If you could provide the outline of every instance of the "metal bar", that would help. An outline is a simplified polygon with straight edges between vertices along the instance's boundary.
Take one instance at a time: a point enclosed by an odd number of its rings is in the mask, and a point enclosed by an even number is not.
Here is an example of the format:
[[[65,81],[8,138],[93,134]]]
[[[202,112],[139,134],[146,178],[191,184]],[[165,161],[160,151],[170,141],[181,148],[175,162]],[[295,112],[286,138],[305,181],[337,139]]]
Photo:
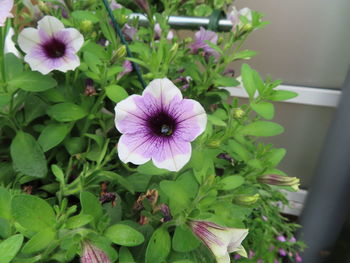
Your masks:
[[[319,162],[317,171],[313,179],[305,207],[302,214],[301,221],[302,228],[300,232],[300,237],[305,241],[307,248],[303,254],[304,262],[311,263],[331,262],[323,255],[322,251],[326,251],[331,249],[340,233],[342,227],[350,210],[349,203],[350,193],[349,189],[350,185],[350,164],[349,160],[350,152],[350,138],[349,134],[350,128],[350,120],[349,116],[350,108],[350,69],[349,71],[344,86],[340,102],[326,140]]]
[[[207,28],[209,24],[209,18],[205,17],[196,17],[174,16],[169,16],[168,20],[168,24],[173,28],[176,29],[200,29],[198,28],[203,27]],[[143,14],[137,13],[133,13],[128,16],[128,19],[131,20],[137,19],[138,20],[140,25],[143,26],[148,26],[149,22],[147,16]],[[218,27],[219,31],[228,31],[232,30],[232,24],[230,20],[224,19],[220,19],[219,22]]]

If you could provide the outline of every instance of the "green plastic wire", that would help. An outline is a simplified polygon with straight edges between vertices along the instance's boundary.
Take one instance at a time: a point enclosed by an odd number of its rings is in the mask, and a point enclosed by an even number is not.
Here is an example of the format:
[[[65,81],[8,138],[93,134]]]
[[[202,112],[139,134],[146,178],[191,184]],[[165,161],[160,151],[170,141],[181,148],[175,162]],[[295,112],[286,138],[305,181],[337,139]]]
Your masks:
[[[119,37],[123,45],[126,47],[127,57],[133,58],[133,56],[130,50],[127,42],[114,16],[109,4],[107,0],[103,0],[104,5],[112,22],[114,29]],[[135,71],[137,75],[138,79],[144,89],[146,86],[146,85],[142,77],[142,74],[140,68],[138,64],[132,61],[131,62]]]

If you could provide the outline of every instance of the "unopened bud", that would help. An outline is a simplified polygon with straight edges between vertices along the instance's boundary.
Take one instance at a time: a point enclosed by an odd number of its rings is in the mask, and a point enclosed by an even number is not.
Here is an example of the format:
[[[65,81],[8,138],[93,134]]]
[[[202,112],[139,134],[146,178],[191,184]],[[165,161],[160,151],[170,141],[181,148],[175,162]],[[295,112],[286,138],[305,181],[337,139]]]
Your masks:
[[[221,143],[221,140],[214,139],[214,140],[209,141],[207,144],[207,146],[212,148],[216,148],[220,147]]]
[[[217,46],[218,45],[222,44],[224,39],[222,38],[224,37],[219,37],[217,42]]]
[[[239,205],[248,206],[255,204],[258,200],[259,198],[259,194],[249,195],[243,194],[235,197],[234,202]]]
[[[80,27],[81,31],[86,33],[91,32],[93,28],[93,24],[92,21],[88,20],[84,20],[80,23]]]
[[[245,24],[242,28],[241,30],[244,32],[250,32],[253,28],[252,24],[248,23],[249,24]]]
[[[185,41],[186,44],[190,43],[194,40],[190,37],[186,37],[184,41]]]
[[[233,111],[233,117],[237,119],[241,119],[245,114],[245,111],[240,108],[235,108]]]
[[[83,252],[81,258],[81,262],[84,263],[109,263],[111,262],[106,253],[104,252],[100,249],[95,246],[91,243],[87,241],[86,240],[83,244]]]
[[[127,46],[123,45],[117,49],[115,55],[118,57],[116,58],[121,58],[125,56],[127,52],[126,51],[126,47]]]
[[[274,174],[266,174],[268,175],[264,175],[258,178],[258,182],[271,185],[282,186],[290,186],[293,190],[297,191],[299,190],[300,180],[299,178],[286,176]]]
[[[41,12],[43,12],[45,14],[49,14],[50,10],[47,4],[42,1],[39,1],[38,4],[38,6]]]
[[[171,53],[176,53],[178,49],[179,46],[178,43],[175,43],[170,50]]]

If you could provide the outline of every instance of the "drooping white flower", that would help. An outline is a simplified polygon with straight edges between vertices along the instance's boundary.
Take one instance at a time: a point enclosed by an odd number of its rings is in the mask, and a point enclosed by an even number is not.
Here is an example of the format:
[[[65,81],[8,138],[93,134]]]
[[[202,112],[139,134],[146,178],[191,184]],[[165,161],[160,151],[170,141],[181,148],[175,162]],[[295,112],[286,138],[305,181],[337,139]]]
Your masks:
[[[53,70],[58,70],[64,72],[69,70],[73,70],[80,65],[80,59],[76,54],[82,46],[84,42],[84,39],[81,33],[77,30],[73,28],[65,28],[61,21],[52,16],[46,16],[38,22],[38,28],[26,28],[19,34],[18,41],[19,46],[26,54],[24,59],[30,66],[32,70],[37,70],[43,74],[47,74]]]
[[[206,221],[200,221],[194,220],[189,223],[194,234],[211,250],[214,255],[216,259],[217,263],[230,263],[230,258],[229,253],[236,252],[242,256],[247,257],[247,253],[241,244],[243,240],[244,240],[248,233],[248,229],[240,229],[225,227]]]
[[[4,26],[7,18],[12,18],[13,16],[11,12],[12,8],[13,8],[14,0],[0,0],[0,27]]]
[[[9,29],[5,39],[4,53],[6,54],[9,53],[13,53],[15,56],[20,57],[22,57],[21,56],[18,50],[15,46],[15,44],[13,40],[12,39],[14,35],[14,30],[12,27],[10,28]]]
[[[118,143],[118,154],[121,161],[125,163],[130,162],[139,165],[147,162],[152,159],[155,166],[172,171],[178,171],[190,160],[191,154],[191,142],[206,129],[207,116],[204,109],[197,101],[189,99],[183,99],[181,92],[168,78],[152,80],[141,95],[133,95],[118,103],[115,108],[115,121],[116,127],[122,135]]]

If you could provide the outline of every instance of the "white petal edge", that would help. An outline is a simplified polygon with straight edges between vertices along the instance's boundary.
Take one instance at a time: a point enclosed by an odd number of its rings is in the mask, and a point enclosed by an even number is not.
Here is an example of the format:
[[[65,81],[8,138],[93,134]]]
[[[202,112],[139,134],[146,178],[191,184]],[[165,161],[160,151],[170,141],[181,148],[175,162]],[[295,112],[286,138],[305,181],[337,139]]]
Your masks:
[[[228,252],[232,252],[239,251],[241,248],[241,244],[248,234],[248,229],[231,229],[230,233],[231,235],[231,239],[228,248]]]
[[[14,35],[14,29],[11,27],[10,27],[6,36],[5,41],[4,53],[11,53],[15,55],[16,57],[20,58],[21,56],[19,52],[15,46],[15,44],[12,38]]]
[[[129,112],[134,112],[138,110],[139,110],[135,102],[135,97],[141,97],[140,95],[136,95],[134,94],[116,104],[115,109],[114,107],[115,113],[115,126],[118,130],[119,132],[124,133],[127,131],[123,131],[119,125],[120,121],[121,121],[128,117],[129,114],[132,114]]]
[[[183,98],[182,95],[181,91],[167,78],[162,78],[164,79],[155,79],[149,83],[149,84],[145,89],[141,95],[145,95],[147,92],[148,93],[152,95],[156,98],[161,100],[163,104],[168,104],[173,98],[178,96],[180,100],[181,99]]]
[[[45,75],[52,71],[52,69],[46,66],[46,62],[44,58],[39,60],[40,59],[35,59],[32,57],[28,55],[27,54],[24,58],[24,61],[29,64],[30,68],[34,71],[37,71]]]
[[[241,244],[239,247],[237,247],[236,251],[233,252],[235,252],[243,257],[247,258],[248,256],[248,255],[245,249]]]
[[[73,47],[76,52],[79,51],[82,46],[84,42],[84,38],[82,34],[77,30],[74,28],[68,28],[63,30],[66,31],[69,33],[70,38],[70,42],[69,44]]]
[[[225,255],[218,257],[216,257],[216,262],[219,263],[229,263],[231,262],[230,257],[228,253],[225,254]]]
[[[38,29],[41,29],[45,31],[47,35],[51,36],[56,32],[60,31],[64,29],[64,25],[63,24],[60,20],[55,17],[51,16],[46,16],[39,21],[38,22]]]
[[[18,37],[18,43],[20,47],[24,52],[29,53],[34,47],[40,43],[40,39],[38,30],[34,28],[24,28],[20,33]]]
[[[62,72],[66,72],[70,70],[74,70],[76,68],[80,65],[80,60],[78,56],[76,55],[74,55],[74,59],[64,57],[60,59],[64,60],[64,63],[60,66],[54,69],[54,70],[58,70]]]
[[[173,156],[163,161],[158,161],[152,158],[153,163],[156,167],[164,169],[171,171],[176,172],[182,169],[189,161],[191,157],[192,149],[192,148],[189,142],[182,142],[189,144],[189,149],[191,150],[187,153],[185,154],[181,154],[171,155]],[[173,144],[169,143],[168,146],[172,152],[171,145]]]
[[[123,136],[131,136],[129,135],[123,134],[119,140],[118,145],[118,154],[119,158],[123,163],[127,163],[130,162],[137,165],[143,164],[149,161],[151,159],[140,155],[135,152],[137,149],[139,147],[136,147],[136,149],[132,149],[131,150],[130,145],[125,145],[122,141]],[[139,143],[142,144],[142,142]]]

